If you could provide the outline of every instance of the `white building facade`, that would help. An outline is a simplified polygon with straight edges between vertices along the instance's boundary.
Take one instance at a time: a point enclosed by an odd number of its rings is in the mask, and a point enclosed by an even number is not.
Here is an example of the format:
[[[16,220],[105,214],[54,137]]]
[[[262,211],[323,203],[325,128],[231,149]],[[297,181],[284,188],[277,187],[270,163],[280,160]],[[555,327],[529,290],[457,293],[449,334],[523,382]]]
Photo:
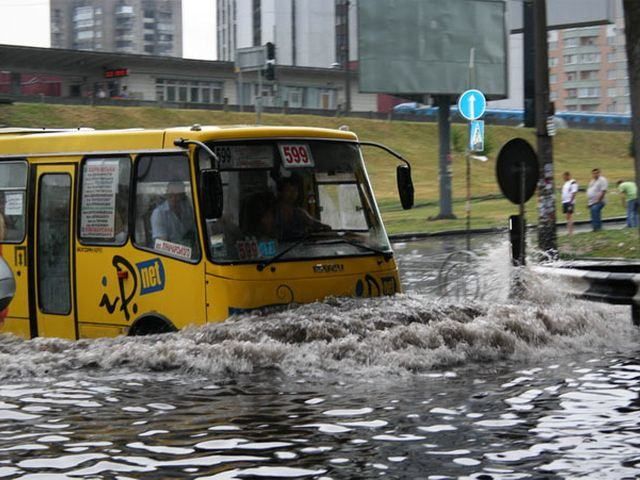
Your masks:
[[[356,0],[217,0],[217,59],[224,61],[234,61],[235,49],[263,45],[268,42],[275,43],[277,52],[277,64],[282,65],[322,68],[343,67],[346,50],[346,42],[349,38],[349,60],[357,59],[356,10]],[[345,31],[347,15],[349,19],[349,36]]]
[[[270,41],[276,46],[276,73],[281,66],[313,68],[316,74],[303,83],[289,82],[277,73],[275,81],[256,82],[250,74],[238,82],[239,98],[242,103],[249,104],[254,103],[257,97],[262,97],[264,105],[280,106],[286,104],[292,108],[329,109],[340,109],[346,99],[346,80],[347,54],[350,61],[357,59],[356,0],[217,0],[217,57],[219,61],[234,62],[237,49],[264,45]],[[373,94],[359,94],[355,70],[352,74],[353,81],[349,82],[351,109],[355,111],[377,111],[377,96]],[[344,80],[333,75],[331,80],[321,72],[326,69],[344,71]]]

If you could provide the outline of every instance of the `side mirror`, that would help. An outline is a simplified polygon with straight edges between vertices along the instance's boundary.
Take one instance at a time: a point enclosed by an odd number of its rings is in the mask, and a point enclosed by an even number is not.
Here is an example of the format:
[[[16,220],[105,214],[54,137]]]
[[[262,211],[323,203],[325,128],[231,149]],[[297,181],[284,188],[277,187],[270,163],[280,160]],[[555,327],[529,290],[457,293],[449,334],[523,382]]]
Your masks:
[[[201,171],[200,182],[200,204],[206,219],[216,219],[222,217],[223,207],[223,189],[221,176],[219,170],[208,169]]]
[[[411,168],[407,165],[399,165],[396,170],[397,176],[397,186],[400,199],[403,209],[407,210],[412,208],[414,204],[414,188],[411,176]]]

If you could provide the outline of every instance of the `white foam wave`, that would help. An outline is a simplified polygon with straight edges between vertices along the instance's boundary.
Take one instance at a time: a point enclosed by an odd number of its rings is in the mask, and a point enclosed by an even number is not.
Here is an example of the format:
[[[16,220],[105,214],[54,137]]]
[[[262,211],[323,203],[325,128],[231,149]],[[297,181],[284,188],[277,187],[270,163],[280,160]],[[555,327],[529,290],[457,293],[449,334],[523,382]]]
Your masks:
[[[223,323],[190,328],[177,333],[146,337],[69,341],[51,338],[40,338],[24,341],[8,335],[0,336],[0,378],[18,378],[53,375],[81,370],[150,372],[176,371],[225,377],[267,369],[277,369],[290,375],[410,375],[467,364],[504,360],[529,361],[603,349],[624,350],[638,341],[639,333],[631,324],[628,307],[616,307],[567,299],[555,285],[529,278],[525,292],[527,297],[514,303],[488,301],[455,305],[416,294],[374,299],[333,299],[276,313],[258,313],[234,317]]]

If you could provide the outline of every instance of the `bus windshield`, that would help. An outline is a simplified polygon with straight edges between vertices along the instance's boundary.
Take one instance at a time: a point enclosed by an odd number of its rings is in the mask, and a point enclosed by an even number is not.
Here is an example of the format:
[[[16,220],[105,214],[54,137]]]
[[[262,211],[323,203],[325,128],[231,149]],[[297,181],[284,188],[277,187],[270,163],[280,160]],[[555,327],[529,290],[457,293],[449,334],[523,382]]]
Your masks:
[[[271,261],[389,253],[391,249],[370,188],[359,147],[353,143],[333,141],[297,140],[225,142],[208,142],[209,146],[219,158],[224,190],[224,211],[220,219],[206,220],[210,254],[213,260],[220,263],[243,262],[267,263]],[[207,168],[207,159],[201,158],[201,168]]]

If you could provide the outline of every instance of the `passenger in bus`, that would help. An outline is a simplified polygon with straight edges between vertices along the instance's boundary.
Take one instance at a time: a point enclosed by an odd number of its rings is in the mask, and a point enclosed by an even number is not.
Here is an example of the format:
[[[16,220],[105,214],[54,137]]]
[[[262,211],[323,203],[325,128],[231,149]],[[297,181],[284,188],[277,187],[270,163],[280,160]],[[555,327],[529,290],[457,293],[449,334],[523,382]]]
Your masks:
[[[294,174],[293,176],[281,179],[278,185],[278,196],[275,211],[275,225],[278,239],[283,240],[288,240],[301,238],[311,232],[330,231],[331,227],[314,218],[304,209],[298,205],[298,200],[300,189],[300,184],[298,179]]]
[[[186,196],[184,186],[182,182],[170,182],[167,187],[166,199],[153,210],[151,217],[151,223],[152,239],[155,245],[156,240],[164,240],[170,242],[187,246],[193,246],[195,237],[193,212]]]

